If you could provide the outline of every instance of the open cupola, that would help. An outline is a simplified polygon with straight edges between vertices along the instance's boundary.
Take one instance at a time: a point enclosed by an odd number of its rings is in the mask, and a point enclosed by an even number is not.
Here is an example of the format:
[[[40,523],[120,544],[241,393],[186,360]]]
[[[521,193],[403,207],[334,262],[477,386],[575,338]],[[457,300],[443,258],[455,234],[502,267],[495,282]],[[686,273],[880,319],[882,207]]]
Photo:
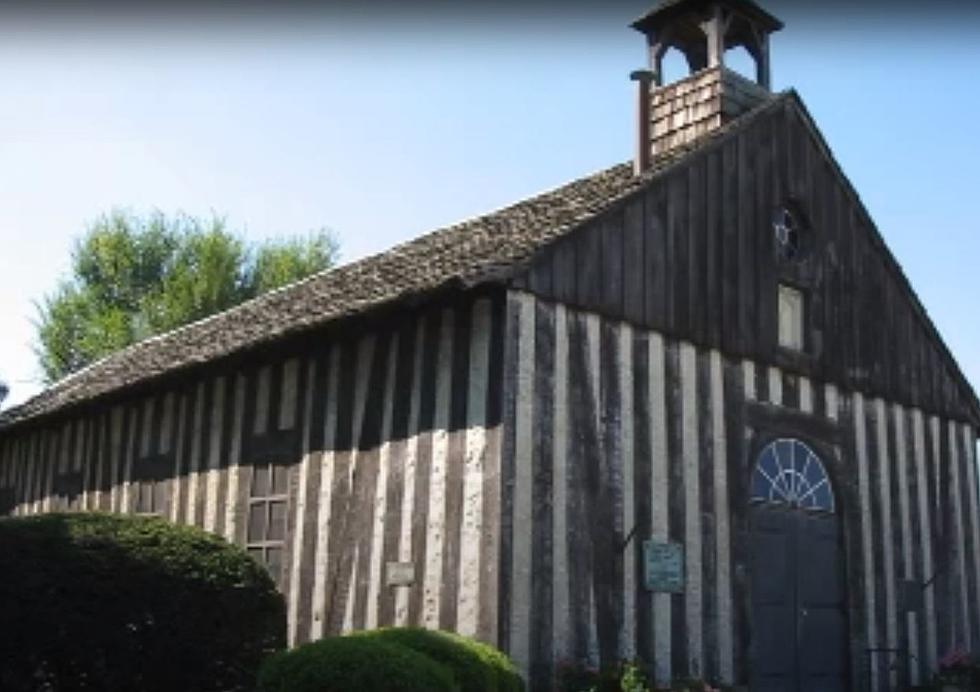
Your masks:
[[[771,84],[770,35],[783,27],[783,23],[749,0],[667,0],[633,23],[633,27],[645,35],[649,54],[649,69],[634,72],[632,77],[639,85],[638,113],[639,117],[636,168],[639,173],[649,166],[651,159],[717,129],[727,121],[751,109],[769,97]],[[742,46],[755,62],[754,80],[725,67],[725,51]],[[676,49],[686,60],[689,71],[684,78],[665,84],[663,65],[664,57],[669,49]]]

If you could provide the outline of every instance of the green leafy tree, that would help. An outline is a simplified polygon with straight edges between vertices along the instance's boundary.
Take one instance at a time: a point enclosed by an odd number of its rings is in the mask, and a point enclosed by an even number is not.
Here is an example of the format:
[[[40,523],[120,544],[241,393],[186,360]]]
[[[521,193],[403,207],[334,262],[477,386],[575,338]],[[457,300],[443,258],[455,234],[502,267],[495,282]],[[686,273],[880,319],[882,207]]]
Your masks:
[[[339,253],[336,239],[326,231],[250,246],[240,235],[229,231],[223,218],[200,219],[182,214],[170,217],[158,212],[144,218],[118,210],[98,218],[77,242],[72,252],[70,275],[38,304],[36,352],[47,383],[53,382],[125,346],[229,308],[251,298],[335,265]]]

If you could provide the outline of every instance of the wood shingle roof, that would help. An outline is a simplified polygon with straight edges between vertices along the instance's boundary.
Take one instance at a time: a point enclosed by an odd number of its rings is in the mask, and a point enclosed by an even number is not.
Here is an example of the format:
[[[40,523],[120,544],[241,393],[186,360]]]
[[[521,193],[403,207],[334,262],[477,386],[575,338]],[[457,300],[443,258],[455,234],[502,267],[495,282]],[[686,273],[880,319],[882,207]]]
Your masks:
[[[367,258],[333,268],[258,297],[226,311],[138,343],[110,355],[57,382],[27,402],[0,414],[0,428],[30,420],[167,374],[259,346],[296,333],[455,284],[462,288],[505,279],[519,269],[536,251],[596,216],[609,206],[648,183],[658,173],[738,124],[738,120],[696,143],[662,156],[642,176],[634,176],[631,163],[622,163],[483,216],[434,231]]]
[[[630,163],[619,164],[489,214],[431,232],[370,257],[334,268],[258,297],[229,310],[125,348],[56,383],[23,404],[0,414],[0,430],[32,421],[183,370],[266,346],[282,339],[381,308],[421,299],[440,290],[504,283],[526,271],[531,262],[554,243],[651,184],[677,166],[683,166],[691,156],[789,103],[800,111],[818,139],[822,140],[797,93],[787,90],[708,135],[655,159],[650,169],[637,177]],[[922,324],[938,347],[975,415],[980,419],[980,403],[868,216],[873,243],[894,274]],[[864,215],[863,207],[824,143],[824,154],[842,179]]]

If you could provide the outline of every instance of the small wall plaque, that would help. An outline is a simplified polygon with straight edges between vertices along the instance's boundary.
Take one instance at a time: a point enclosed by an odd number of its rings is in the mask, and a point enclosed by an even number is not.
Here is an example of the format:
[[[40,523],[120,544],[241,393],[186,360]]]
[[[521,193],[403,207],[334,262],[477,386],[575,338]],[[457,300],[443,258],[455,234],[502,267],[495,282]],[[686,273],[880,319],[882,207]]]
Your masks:
[[[386,582],[387,586],[409,586],[413,584],[415,579],[415,571],[413,562],[387,562],[386,567]]]
[[[643,543],[645,587],[650,591],[672,593],[683,593],[685,585],[684,562],[683,546],[679,543],[648,540]]]

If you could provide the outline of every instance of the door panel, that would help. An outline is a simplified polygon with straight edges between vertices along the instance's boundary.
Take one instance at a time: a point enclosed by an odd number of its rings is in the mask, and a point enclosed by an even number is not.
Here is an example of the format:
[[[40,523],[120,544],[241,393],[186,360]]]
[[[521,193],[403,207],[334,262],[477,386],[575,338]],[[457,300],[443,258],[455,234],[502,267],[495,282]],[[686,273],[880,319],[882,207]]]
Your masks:
[[[846,658],[846,627],[839,536],[839,521],[836,515],[818,514],[796,511],[798,575],[797,604],[799,612],[799,660],[801,688],[833,692],[844,689]]]
[[[751,508],[752,534],[750,685],[752,690],[765,690],[831,692],[843,691],[846,672],[846,628],[838,518],[835,514],[809,512],[783,505],[758,504]]]
[[[754,622],[752,644],[753,676],[751,689],[769,689],[785,691],[794,687],[797,668],[795,599],[792,590],[786,587],[796,579],[792,527],[778,511],[757,514],[752,540],[753,608]]]

